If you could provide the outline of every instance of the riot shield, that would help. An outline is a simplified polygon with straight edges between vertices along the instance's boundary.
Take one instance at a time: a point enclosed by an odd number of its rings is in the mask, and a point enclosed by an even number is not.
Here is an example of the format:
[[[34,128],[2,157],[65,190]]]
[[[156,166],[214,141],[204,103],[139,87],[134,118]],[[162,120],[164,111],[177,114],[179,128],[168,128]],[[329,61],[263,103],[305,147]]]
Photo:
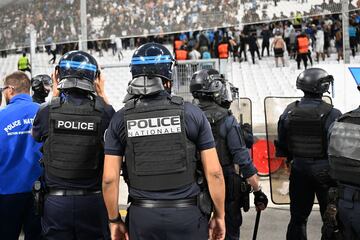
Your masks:
[[[239,123],[239,124],[243,124],[247,123],[251,125],[252,127],[252,103],[250,99],[248,98],[238,98],[240,99],[235,99],[232,103],[230,107],[230,109],[235,117]]]
[[[275,157],[275,151],[274,140],[278,139],[277,133],[278,133],[277,129],[279,117],[284,111],[288,104],[300,99],[300,97],[266,97],[264,100],[265,122],[266,136],[266,141],[268,157],[268,161],[270,181],[271,199],[274,204],[290,204],[289,191],[289,182],[290,168],[286,163],[286,159],[284,158]],[[326,102],[332,104],[332,99],[328,96],[324,96],[323,99]]]

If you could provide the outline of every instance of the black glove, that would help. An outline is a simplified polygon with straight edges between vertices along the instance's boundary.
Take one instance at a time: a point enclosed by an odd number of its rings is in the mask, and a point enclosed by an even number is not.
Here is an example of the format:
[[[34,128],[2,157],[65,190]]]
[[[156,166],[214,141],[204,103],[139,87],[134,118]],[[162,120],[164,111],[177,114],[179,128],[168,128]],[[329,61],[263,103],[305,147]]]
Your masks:
[[[254,199],[254,203],[256,207],[257,211],[259,211],[263,210],[267,207],[268,201],[268,199],[266,195],[260,190],[256,192],[253,192],[255,198]]]

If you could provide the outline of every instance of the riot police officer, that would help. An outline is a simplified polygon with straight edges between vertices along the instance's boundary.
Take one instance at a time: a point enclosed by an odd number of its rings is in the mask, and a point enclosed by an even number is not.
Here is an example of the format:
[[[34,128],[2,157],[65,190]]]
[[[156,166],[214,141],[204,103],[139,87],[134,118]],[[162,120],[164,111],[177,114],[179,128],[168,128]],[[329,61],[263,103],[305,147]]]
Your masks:
[[[330,170],[331,175],[338,183],[338,215],[341,223],[343,236],[345,240],[360,240],[360,157],[359,149],[360,143],[360,137],[359,133],[360,127],[360,108],[356,109],[344,114],[336,121],[330,130],[329,147],[328,149],[331,172]],[[360,90],[359,85],[358,88]]]
[[[53,98],[49,104],[43,105],[35,117],[32,133],[36,141],[44,142],[43,151],[43,161],[45,170],[44,179],[46,187],[46,193],[42,221],[43,233],[46,239],[109,239],[108,219],[101,191],[102,175],[104,154],[103,149],[103,135],[115,110],[104,101],[104,79],[100,74],[98,65],[95,59],[86,52],[78,51],[71,51],[62,56],[54,74],[54,86],[56,83],[60,96]],[[59,93],[54,92],[55,96]]]
[[[258,182],[257,171],[252,161],[245,143],[244,135],[239,124],[228,108],[233,100],[232,88],[229,82],[217,71],[213,69],[205,69],[194,73],[190,83],[190,91],[195,99],[199,100],[199,106],[204,112],[211,125],[216,144],[216,148],[223,171],[226,185],[225,213],[226,231],[226,239],[233,240],[238,240],[240,237],[240,227],[242,223],[241,207],[242,205],[242,195],[249,194],[241,191],[242,178],[235,172],[235,164],[239,166],[243,178],[248,180],[254,191],[256,209],[260,210],[264,210],[268,202],[266,195],[262,192]]]
[[[287,240],[294,240],[299,239],[303,240],[307,239],[306,230],[307,219],[311,212],[314,201],[315,194],[319,203],[321,215],[323,216],[327,203],[327,193],[331,185],[334,184],[329,175],[329,163],[327,153],[327,135],[330,124],[341,115],[340,111],[336,109],[331,105],[322,100],[323,93],[327,92],[330,86],[333,82],[333,77],[324,70],[319,68],[313,68],[303,71],[298,77],[296,83],[296,87],[304,92],[304,97],[300,100],[289,104],[279,119],[278,124],[278,140],[275,144],[277,148],[277,156],[285,156],[291,164],[290,183],[289,187],[290,201],[290,209],[291,217],[287,231]]]
[[[175,61],[167,48],[159,44],[153,43],[148,43],[139,47],[133,55],[131,63],[132,79],[129,84],[128,91],[130,97],[123,108],[114,115],[105,136],[105,157],[103,181],[103,193],[108,212],[112,239],[119,239],[125,235],[126,239],[137,240],[177,239],[202,240],[208,239],[208,233],[211,239],[224,239],[225,235],[224,211],[225,189],[224,179],[216,153],[215,145],[209,124],[200,109],[179,97],[170,95],[172,80],[172,67]],[[123,163],[126,167],[128,177],[129,195],[131,204],[129,208],[125,227],[118,210],[118,196],[119,172]],[[197,165],[200,161],[197,157],[197,151],[201,157],[201,161],[214,205],[214,213],[208,224],[210,212],[206,212],[207,207],[201,204],[207,202],[200,190],[196,177]]]
[[[32,78],[31,81],[31,85],[33,93],[33,94],[32,98],[34,102],[36,102],[40,104],[45,102],[45,98],[48,96],[51,89],[51,86],[52,82],[51,77],[45,74],[41,74],[43,75],[38,75]]]

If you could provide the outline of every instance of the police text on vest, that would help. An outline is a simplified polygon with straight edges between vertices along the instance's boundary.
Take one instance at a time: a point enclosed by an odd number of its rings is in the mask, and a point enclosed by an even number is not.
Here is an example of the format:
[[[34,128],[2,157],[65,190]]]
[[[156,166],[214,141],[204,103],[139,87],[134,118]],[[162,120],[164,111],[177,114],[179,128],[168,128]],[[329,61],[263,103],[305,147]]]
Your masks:
[[[156,135],[173,134],[181,132],[181,123],[180,116],[169,116],[165,117],[151,118],[143,119],[127,120],[127,127],[128,137],[138,137],[143,136]]]
[[[95,129],[95,125],[93,122],[89,122],[71,121],[67,121],[57,120],[55,126],[56,129],[69,130],[75,130],[90,131],[94,131]]]

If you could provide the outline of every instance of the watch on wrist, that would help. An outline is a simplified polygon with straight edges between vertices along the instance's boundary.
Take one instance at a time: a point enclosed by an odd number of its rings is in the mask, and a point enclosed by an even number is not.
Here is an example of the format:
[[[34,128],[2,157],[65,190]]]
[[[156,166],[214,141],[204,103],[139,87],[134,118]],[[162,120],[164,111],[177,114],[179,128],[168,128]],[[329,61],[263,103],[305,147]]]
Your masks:
[[[119,215],[115,218],[110,219],[109,217],[108,221],[111,223],[120,223],[122,221],[120,213],[117,214]]]

